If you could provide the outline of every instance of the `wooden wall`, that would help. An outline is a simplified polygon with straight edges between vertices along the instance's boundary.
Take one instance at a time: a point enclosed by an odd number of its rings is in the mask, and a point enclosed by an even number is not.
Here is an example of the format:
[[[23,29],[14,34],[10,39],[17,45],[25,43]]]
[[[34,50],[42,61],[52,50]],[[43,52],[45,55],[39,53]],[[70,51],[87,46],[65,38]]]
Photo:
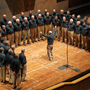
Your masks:
[[[35,9],[34,8],[35,2],[35,0],[6,0],[8,6],[11,11],[12,14],[15,15],[13,14],[18,14],[22,11],[25,12],[31,10]]]
[[[43,14],[46,7],[51,14],[52,12],[53,11],[51,10],[56,9],[56,12],[59,13],[60,11],[60,9],[62,9],[66,10],[68,7],[68,0],[60,0],[60,2],[57,2],[57,0],[0,0],[0,21],[2,19],[2,15],[5,14],[7,15],[7,19],[10,20],[11,20],[13,15],[16,15],[18,19],[19,15],[20,17],[20,12],[24,11],[26,17],[28,15],[28,11],[31,10],[32,10],[32,13],[35,14],[36,14],[38,9],[42,10],[41,11],[41,14],[42,12]]]

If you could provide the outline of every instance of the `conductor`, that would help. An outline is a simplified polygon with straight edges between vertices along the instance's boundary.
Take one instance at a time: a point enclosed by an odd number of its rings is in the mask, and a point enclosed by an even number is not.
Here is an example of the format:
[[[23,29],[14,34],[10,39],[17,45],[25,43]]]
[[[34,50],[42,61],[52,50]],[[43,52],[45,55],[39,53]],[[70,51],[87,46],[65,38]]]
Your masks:
[[[41,34],[42,35],[47,38],[47,44],[48,42],[47,49],[47,53],[50,61],[54,60],[53,59],[53,48],[54,38],[56,31],[57,26],[55,26],[55,29],[53,33],[52,32],[52,31],[47,32],[50,34],[48,35],[42,34],[42,32],[40,32]]]

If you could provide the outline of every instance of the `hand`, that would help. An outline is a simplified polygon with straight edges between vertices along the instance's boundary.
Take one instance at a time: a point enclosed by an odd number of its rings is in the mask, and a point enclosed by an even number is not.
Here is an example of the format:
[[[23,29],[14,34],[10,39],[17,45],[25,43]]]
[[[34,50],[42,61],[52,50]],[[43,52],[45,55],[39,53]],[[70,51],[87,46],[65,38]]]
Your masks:
[[[13,75],[16,75],[15,71],[14,73],[13,71]]]
[[[39,33],[42,35],[42,32]]]
[[[57,26],[54,27],[57,28]]]
[[[6,68],[9,70],[10,70],[10,67]]]

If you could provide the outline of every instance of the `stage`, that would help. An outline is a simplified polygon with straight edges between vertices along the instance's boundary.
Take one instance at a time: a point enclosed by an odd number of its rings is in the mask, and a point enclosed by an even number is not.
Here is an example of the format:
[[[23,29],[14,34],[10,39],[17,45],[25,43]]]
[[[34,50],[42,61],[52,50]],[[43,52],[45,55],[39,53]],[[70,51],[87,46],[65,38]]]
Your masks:
[[[90,53],[85,51],[84,49],[80,49],[76,47],[69,45],[68,48],[68,55],[69,65],[71,65],[71,67],[67,69],[61,70],[57,68],[65,64],[67,64],[67,44],[58,42],[59,41],[55,40],[54,45],[53,51],[54,55],[54,59],[53,61],[49,61],[48,58],[47,54],[47,50],[46,45],[47,47],[47,41],[41,41],[36,43],[32,43],[31,45],[24,46],[20,46],[16,48],[15,52],[20,54],[21,48],[25,48],[26,50],[25,54],[27,58],[27,75],[26,77],[27,81],[25,82],[21,82],[21,84],[22,90],[41,90],[48,87],[58,83],[66,80],[83,72],[89,69],[90,69]],[[12,85],[1,83],[0,84],[0,90],[13,90],[12,87]],[[75,69],[76,68],[80,70],[80,72],[76,72],[71,69]],[[7,79],[8,81],[8,77],[7,75]]]

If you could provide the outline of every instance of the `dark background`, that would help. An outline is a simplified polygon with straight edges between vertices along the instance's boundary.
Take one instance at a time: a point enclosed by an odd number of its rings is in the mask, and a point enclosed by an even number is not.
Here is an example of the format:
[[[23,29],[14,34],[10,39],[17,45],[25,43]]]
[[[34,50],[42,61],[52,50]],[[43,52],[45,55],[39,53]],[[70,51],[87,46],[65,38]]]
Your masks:
[[[70,8],[75,6],[80,5],[87,3],[89,3],[90,1],[90,0],[69,0],[69,6]]]

